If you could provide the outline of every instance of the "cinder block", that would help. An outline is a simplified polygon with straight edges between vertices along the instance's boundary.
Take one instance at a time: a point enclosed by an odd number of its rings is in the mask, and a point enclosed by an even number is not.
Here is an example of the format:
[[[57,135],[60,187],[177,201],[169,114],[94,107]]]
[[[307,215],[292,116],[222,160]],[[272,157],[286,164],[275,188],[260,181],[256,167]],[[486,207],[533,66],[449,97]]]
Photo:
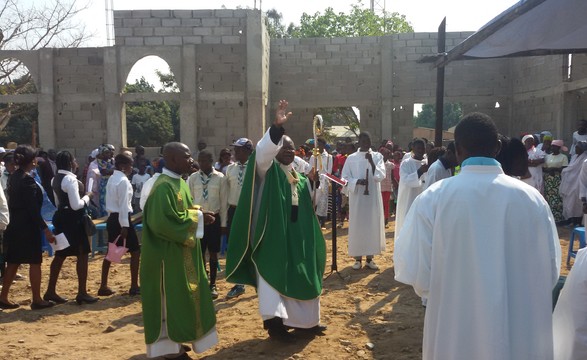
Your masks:
[[[218,18],[203,18],[202,21],[202,25],[204,26],[208,26],[213,27],[220,26],[220,19]]]
[[[215,36],[209,35],[211,36],[203,36],[203,43],[206,44],[221,44],[222,41],[222,37],[220,36]]]
[[[301,55],[302,59],[316,59],[316,55],[315,53],[307,52],[302,52]]]
[[[114,18],[114,26],[115,28],[119,27],[123,27],[122,26],[123,23],[122,18]]]
[[[322,66],[326,65],[326,59],[311,59],[311,64],[315,66]]]
[[[162,27],[158,28],[155,28],[154,31],[154,35],[157,36],[168,36],[173,35],[173,29],[175,28],[169,27]]]
[[[143,27],[139,27],[132,29],[133,31],[133,35],[136,36],[152,36],[154,33],[153,28]]]
[[[165,36],[167,37],[163,37],[163,41],[164,45],[182,45],[182,37],[178,36]]]
[[[214,10],[192,10],[193,18],[199,18],[214,17]]]
[[[163,38],[161,37],[149,36],[151,37],[146,37],[144,40],[145,45],[150,46],[164,45],[163,44]]]
[[[165,27],[180,27],[181,25],[181,20],[179,19],[162,19],[162,26]]]
[[[172,15],[174,18],[187,19],[192,18],[192,10],[174,10],[172,11]]]
[[[119,27],[121,28],[115,28],[115,36],[121,37],[126,36],[132,36],[133,34],[133,29],[131,28]]]
[[[161,19],[159,18],[146,18],[142,19],[142,26],[147,27],[160,27],[162,23]]]
[[[168,18],[172,15],[171,14],[170,10],[151,10],[151,16],[155,18]]]
[[[215,35],[225,36],[229,36],[233,34],[232,28],[230,27],[223,27],[220,26],[212,28],[212,34]]]
[[[341,45],[337,44],[333,45],[326,45],[325,47],[325,51],[336,52],[340,51],[341,49]]]
[[[178,36],[186,36],[193,35],[193,28],[189,27],[177,27],[173,28],[173,35]]]
[[[234,17],[234,11],[230,9],[217,9],[219,10],[214,10],[214,15],[215,17],[224,18],[230,18]]]
[[[195,19],[191,18],[189,19],[181,19],[181,26],[190,27],[201,26],[201,19]]]
[[[143,37],[126,37],[125,44],[125,45],[132,46],[140,46],[144,45]]]
[[[123,21],[123,26],[126,27],[132,28],[136,27],[140,27],[142,25],[142,21],[141,19],[133,18],[124,18]]]
[[[149,10],[132,10],[132,18],[147,18],[151,17],[151,11]]]
[[[422,46],[422,40],[407,40],[406,43],[407,46],[412,46],[417,47]]]
[[[346,38],[331,38],[333,39],[329,39],[331,40],[331,44],[345,44],[347,43]]]
[[[220,25],[223,26],[228,26],[232,27],[236,26],[236,27],[240,26],[241,19],[237,18],[221,18],[220,21]]]
[[[117,10],[113,11],[113,17],[116,18],[131,18],[132,16],[132,11],[130,10]]]
[[[183,39],[183,43],[186,44],[201,44],[202,42],[202,36],[184,36]]]
[[[115,37],[115,45],[122,46],[126,45],[125,42],[126,37]]]
[[[81,57],[75,56],[77,57],[72,57],[70,60],[70,64],[74,66],[84,65],[88,65],[88,58],[86,57]]]
[[[192,28],[192,34],[194,35],[205,36],[212,35],[212,28],[210,27],[196,27]]]
[[[222,44],[239,44],[241,41],[241,37],[239,36],[222,36],[222,41],[221,39]]]

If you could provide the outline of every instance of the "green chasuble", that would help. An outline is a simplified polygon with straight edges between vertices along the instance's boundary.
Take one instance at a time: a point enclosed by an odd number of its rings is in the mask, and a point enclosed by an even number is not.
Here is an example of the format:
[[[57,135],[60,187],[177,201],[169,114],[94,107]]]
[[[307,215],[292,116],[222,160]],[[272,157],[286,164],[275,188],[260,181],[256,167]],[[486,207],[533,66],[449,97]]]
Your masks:
[[[299,200],[297,219],[292,221],[292,204],[291,187],[285,174],[275,160],[266,174],[261,196],[258,198],[259,179],[256,175],[255,151],[249,159],[241,193],[231,227],[226,263],[227,282],[257,286],[256,271],[276,290],[284,296],[299,300],[310,300],[320,296],[322,289],[322,278],[325,268],[326,252],[324,239],[312,205],[307,179],[298,173],[300,181],[297,185]],[[251,223],[256,218],[256,225]]]
[[[195,238],[198,218],[187,184],[181,179],[177,179],[161,174],[155,182],[145,206],[143,216],[142,250],[140,267],[141,293],[146,344],[151,344],[157,341],[161,332],[162,300],[164,296],[166,305],[165,314],[168,339],[178,343],[196,341],[213,329],[216,322],[215,311],[201,254],[201,248]]]

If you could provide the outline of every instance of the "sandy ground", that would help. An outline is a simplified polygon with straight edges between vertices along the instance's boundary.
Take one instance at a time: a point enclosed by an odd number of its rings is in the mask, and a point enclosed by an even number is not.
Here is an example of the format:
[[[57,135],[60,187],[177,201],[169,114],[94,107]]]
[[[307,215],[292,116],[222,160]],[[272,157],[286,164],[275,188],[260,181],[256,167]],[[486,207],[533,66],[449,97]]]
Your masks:
[[[347,227],[338,230],[338,272],[324,280],[324,290],[321,302],[322,310],[322,322],[329,327],[324,336],[312,338],[300,335],[295,343],[286,345],[268,339],[257,311],[257,299],[253,288],[247,287],[245,294],[236,299],[224,299],[232,285],[224,281],[223,273],[219,274],[218,289],[221,295],[216,302],[219,342],[215,347],[202,354],[189,353],[193,358],[222,359],[420,359],[424,313],[420,300],[410,287],[395,281],[392,263],[393,243],[393,222],[387,231],[387,251],[374,259],[380,267],[379,271],[364,269],[357,271],[350,269],[354,261],[347,256]],[[95,304],[78,306],[74,301],[45,310],[30,311],[30,289],[28,279],[15,282],[11,290],[10,299],[21,304],[20,309],[0,311],[0,359],[146,359],[142,323],[140,297],[128,297],[129,279],[129,268],[127,259],[122,265],[112,265],[109,285],[118,293]],[[74,259],[67,259],[58,284],[58,291],[61,296],[75,298],[77,284]],[[103,255],[97,255],[90,261],[89,292],[95,294],[98,288]],[[562,275],[568,272],[565,264],[570,228],[560,227],[559,232],[563,254]],[[51,258],[45,257],[43,265],[43,292],[46,286]],[[328,248],[332,249],[331,230],[325,232]],[[331,268],[331,255],[327,259],[327,275]],[[24,266],[19,272],[26,276],[29,270]]]

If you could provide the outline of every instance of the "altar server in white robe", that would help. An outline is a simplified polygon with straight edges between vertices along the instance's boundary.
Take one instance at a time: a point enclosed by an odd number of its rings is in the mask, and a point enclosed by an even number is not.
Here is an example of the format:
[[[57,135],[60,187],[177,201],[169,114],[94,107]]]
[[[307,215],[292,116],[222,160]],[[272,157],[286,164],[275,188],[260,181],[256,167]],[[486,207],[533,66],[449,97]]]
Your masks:
[[[415,200],[395,243],[394,263],[396,280],[413,286],[417,294],[428,298],[424,323],[423,359],[528,360],[553,359],[552,308],[552,290],[558,279],[561,259],[560,244],[553,216],[547,203],[536,189],[503,173],[500,165],[494,158],[500,147],[497,130],[489,115],[473,113],[464,117],[455,128],[456,153],[462,167],[459,175],[435,183]]]
[[[447,146],[446,153],[433,163],[430,166],[427,171],[427,175],[425,180],[424,189],[428,188],[430,186],[434,183],[443,179],[451,177],[453,174],[453,168],[457,165],[456,160],[456,156],[455,151],[454,142],[450,142]]]
[[[355,258],[355,263],[352,267],[358,271],[361,267],[362,256],[366,256],[366,267],[377,271],[378,267],[373,260],[373,256],[379,254],[385,250],[385,237],[383,204],[380,184],[386,176],[386,171],[382,155],[371,150],[371,138],[369,133],[361,132],[358,137],[359,145],[359,150],[348,157],[342,170],[342,178],[348,181],[346,188],[349,198],[349,224],[348,247],[349,255]]]
[[[587,313],[584,306],[587,302],[587,249],[583,248],[577,252],[575,262],[567,278],[554,311],[553,316],[554,356],[554,360],[582,360],[587,359]]]
[[[333,158],[325,149],[327,143],[324,138],[318,138],[317,140],[319,156],[311,155],[309,163],[312,168],[311,171],[315,178],[319,180],[319,185],[317,189],[315,189],[315,202],[316,212],[322,229],[325,229],[325,224],[328,212],[328,202],[330,194],[329,189],[329,181],[325,178],[319,175],[332,174]]]
[[[425,158],[425,142],[421,139],[414,139],[412,146],[412,156],[402,161],[400,165],[400,179],[398,189],[398,198],[396,207],[395,228],[395,237],[398,234],[402,226],[406,215],[414,199],[423,191],[424,181],[424,175],[428,169]]]

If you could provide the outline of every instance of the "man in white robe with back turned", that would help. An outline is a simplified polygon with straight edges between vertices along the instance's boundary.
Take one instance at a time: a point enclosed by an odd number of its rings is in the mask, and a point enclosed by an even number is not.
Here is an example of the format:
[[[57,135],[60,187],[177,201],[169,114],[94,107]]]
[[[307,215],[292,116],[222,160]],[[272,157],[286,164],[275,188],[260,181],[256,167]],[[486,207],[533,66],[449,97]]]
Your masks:
[[[362,131],[359,135],[359,150],[348,156],[341,173],[342,178],[348,181],[346,188],[349,198],[349,224],[348,247],[349,255],[355,258],[355,264],[351,267],[358,271],[362,265],[362,256],[366,256],[366,266],[373,270],[378,270],[378,267],[372,259],[374,255],[378,255],[385,250],[385,238],[383,204],[380,183],[384,180],[386,173],[383,157],[380,153],[371,151],[371,141],[370,134]]]
[[[397,236],[403,224],[406,215],[414,199],[423,191],[424,185],[424,175],[428,169],[425,157],[425,142],[421,139],[414,139],[412,143],[412,155],[401,162],[400,167],[400,177],[398,189],[398,197],[396,209],[395,224],[395,236]]]
[[[497,129],[489,116],[479,113],[473,113],[463,117],[454,132],[457,157],[461,165],[460,175],[434,183],[414,201],[395,243],[394,263],[396,280],[413,286],[417,294],[428,298],[424,324],[423,359],[528,360],[549,360],[553,358],[552,307],[552,290],[558,279],[561,259],[560,244],[553,216],[547,203],[536,189],[503,173],[500,165],[494,158],[500,148]]]

